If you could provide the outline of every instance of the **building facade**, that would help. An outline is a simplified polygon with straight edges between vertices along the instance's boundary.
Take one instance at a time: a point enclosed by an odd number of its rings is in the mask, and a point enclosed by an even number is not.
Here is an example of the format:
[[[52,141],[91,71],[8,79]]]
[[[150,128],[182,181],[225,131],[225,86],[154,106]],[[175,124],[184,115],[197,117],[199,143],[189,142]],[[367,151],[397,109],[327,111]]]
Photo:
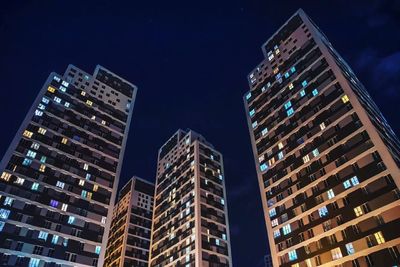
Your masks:
[[[70,64],[63,76],[52,72],[38,95],[0,164],[0,257],[2,266],[50,266],[103,266],[104,250],[101,245],[106,243],[107,232],[111,221],[112,212],[135,98],[137,90],[135,86],[101,66],[97,66],[92,76]]]
[[[271,254],[268,254],[264,256],[264,266],[267,267],[273,267],[273,264]]]
[[[265,58],[248,76],[251,89],[244,97],[245,106],[256,165],[268,236],[274,266],[310,267],[315,266],[394,266],[399,264],[400,226],[399,188],[400,184],[399,155],[400,148],[399,141],[368,93],[347,64],[334,49],[326,37],[303,11],[299,9],[262,47]]]
[[[127,266],[144,267],[148,266],[149,253],[151,233],[151,225],[153,205],[154,189],[154,184],[137,177],[133,177],[120,191],[118,201],[114,208],[110,232],[107,244],[104,267],[122,267]]]
[[[232,266],[227,208],[224,177],[223,160],[222,155],[208,142],[200,135],[190,130],[178,130],[159,150],[158,158],[155,201],[153,216],[151,247],[149,267],[160,266],[211,267],[228,267]]]

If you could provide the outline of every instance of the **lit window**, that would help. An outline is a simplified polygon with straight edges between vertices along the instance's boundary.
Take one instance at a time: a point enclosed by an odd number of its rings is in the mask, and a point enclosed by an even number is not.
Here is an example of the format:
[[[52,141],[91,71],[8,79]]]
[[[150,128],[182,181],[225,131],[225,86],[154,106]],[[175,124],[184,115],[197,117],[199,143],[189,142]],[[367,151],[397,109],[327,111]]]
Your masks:
[[[9,181],[9,180],[11,176],[11,174],[6,172],[3,172],[1,175],[1,179],[6,180],[4,181]]]
[[[38,108],[41,110],[45,110],[45,108],[46,106],[40,103],[39,102]]]
[[[0,233],[2,231],[5,225],[5,222],[1,221],[0,222]]]
[[[64,105],[66,108],[70,107],[70,103],[69,102],[65,102]]]
[[[32,142],[31,148],[32,148],[36,150],[40,148],[40,145],[39,144],[34,142],[33,144]]]
[[[264,128],[261,133],[262,133],[262,136],[264,136],[268,133],[268,129],[266,128]]]
[[[276,209],[274,208],[270,210],[269,211],[269,216],[272,217],[276,215]]]
[[[84,96],[86,95],[86,92],[85,91],[81,91],[81,95]]]
[[[67,247],[68,243],[68,239],[66,238],[64,238],[63,242],[63,246],[66,247]]]
[[[38,237],[40,239],[47,240],[48,234],[47,232],[41,231],[40,230]]]
[[[296,69],[295,66],[291,67],[291,71],[293,74],[296,70]]]
[[[48,104],[49,103],[49,99],[45,97],[43,97],[42,100],[43,103]]]
[[[291,228],[290,224],[286,224],[288,225],[283,226],[283,229],[282,227],[284,235],[286,235],[290,233],[291,233]]]
[[[325,124],[323,121],[320,125],[320,129],[323,130],[326,128]]]
[[[69,83],[65,81],[62,81],[62,85],[66,87],[70,86],[69,85]]]
[[[62,189],[64,189],[65,183],[60,181],[57,181],[56,186]]]
[[[62,81],[61,80],[59,77],[55,76],[54,75],[53,80],[54,80],[58,82]]]
[[[29,166],[32,162],[32,160],[30,159],[25,158],[22,163],[22,165],[27,166]]]
[[[253,115],[254,117],[255,111],[253,108],[249,113],[249,114],[252,118]]]
[[[263,163],[265,164],[263,164],[260,166],[260,170],[263,171],[267,170],[268,168],[267,164]]]
[[[319,150],[318,149],[314,149],[312,152],[313,156],[316,157],[319,155]]]
[[[40,127],[38,130],[38,134],[39,133],[43,135],[45,135],[45,134],[47,130],[43,128]]]
[[[344,188],[347,189],[351,187],[351,185],[350,180],[345,180],[347,181],[343,182]]]
[[[343,257],[341,252],[340,248],[334,248],[336,249],[332,249],[331,252],[331,253],[333,260],[339,259]]]
[[[68,205],[69,204],[64,204],[66,203],[62,204],[61,210],[63,211],[67,211]]]
[[[324,206],[318,209],[319,213],[319,216],[322,217],[326,216],[328,215],[328,211],[326,206]]]
[[[250,91],[246,96],[246,100],[249,100],[250,99],[252,95]]]
[[[47,167],[43,164],[41,164],[39,168],[40,173],[41,172],[45,172],[46,168]]]
[[[305,95],[305,90],[301,90],[299,94],[301,96],[299,97],[304,97]]]
[[[101,246],[96,246],[95,251],[95,253],[99,255],[101,250]]]
[[[363,211],[361,206],[357,206],[359,207],[354,208],[355,215],[358,217],[362,215],[363,215]]]
[[[302,83],[302,86],[305,87],[306,87],[308,83],[305,79]]]
[[[306,163],[310,161],[309,155],[307,155],[303,157],[303,162]]]
[[[25,180],[25,179],[19,177],[13,182],[16,184],[23,185],[23,184]]]
[[[58,235],[53,235],[52,239],[51,243],[52,241],[52,244],[57,244],[59,237]]]
[[[34,182],[31,187],[31,190],[37,191],[39,187],[39,183]]]
[[[294,112],[293,108],[289,108],[291,109],[287,110],[287,116],[290,116],[294,114]]]
[[[281,160],[284,156],[283,151],[282,151],[278,153],[278,159]]]
[[[29,265],[29,267],[39,267],[40,263],[40,259],[34,258],[30,258]]]
[[[33,133],[27,130],[25,130],[23,134],[23,136],[30,138],[32,137]]]
[[[106,125],[106,121],[104,120],[102,120],[101,123],[102,125]]]
[[[85,178],[86,180],[90,180],[91,176],[91,174],[87,173]]]
[[[219,246],[220,245],[220,241],[221,240],[217,239],[215,241],[217,246],[218,245]]]
[[[265,157],[264,155],[261,155],[258,159],[260,163],[263,161],[264,161]]]
[[[291,107],[292,106],[291,101],[289,101],[284,104],[285,109],[287,109]]]
[[[227,240],[227,238],[226,234],[222,234],[222,239]]]
[[[331,198],[335,197],[335,195],[332,189],[328,190],[327,193],[328,199],[333,199]]]
[[[96,192],[98,189],[98,185],[94,185],[93,187],[93,191]],[[206,179],[206,181],[207,181],[207,180]]]
[[[103,216],[101,222],[103,224],[107,223],[106,222],[106,217]]]
[[[255,122],[252,123],[252,127],[253,129],[257,127],[258,124],[256,120]]]
[[[280,230],[276,230],[273,232],[274,238],[280,237]]]
[[[6,197],[3,204],[6,206],[12,206],[13,200],[15,199],[8,197]]]
[[[75,217],[73,216],[69,216],[68,220],[68,224],[73,224],[75,220]]]
[[[360,184],[359,183],[357,176],[355,176],[350,179],[353,186]]]
[[[383,236],[381,231],[380,231],[376,233],[374,233],[374,238],[375,236],[376,241],[378,244],[382,244],[385,243],[385,240]]]
[[[348,256],[349,255],[351,255],[355,253],[355,251],[352,243],[348,243],[347,245],[346,243],[346,248]]]
[[[275,219],[271,221],[272,228],[273,227],[274,227],[278,225],[278,219]]]
[[[62,86],[59,87],[59,88],[62,92],[66,92],[66,87]]]
[[[27,157],[34,158],[36,157],[36,152],[29,150],[28,151],[26,155]]]
[[[62,137],[61,143],[63,144],[67,144],[68,140],[68,139],[64,137],[63,139]]]
[[[281,142],[279,143],[278,144],[278,149],[282,149],[283,147],[283,143]]]
[[[342,96],[341,101],[342,99],[343,103],[347,103],[349,100],[348,96],[347,95],[343,95],[345,96]]]
[[[89,100],[87,100],[86,103],[88,106],[92,106],[93,102]]]
[[[222,205],[225,205],[225,203],[224,199],[221,199],[220,201]]]
[[[43,115],[43,111],[37,110],[35,110],[35,115],[40,117],[41,116]]]
[[[41,163],[45,163],[47,159],[47,157],[46,156],[42,156],[40,160]]]
[[[59,202],[55,200],[51,200],[50,202],[50,206],[54,207],[55,208],[58,206]]]
[[[87,163],[85,163],[83,168],[84,170],[88,170],[89,166]]]
[[[49,86],[47,90],[51,93],[54,93],[56,89],[53,87]]]
[[[290,83],[288,87],[289,89],[290,90],[294,88],[294,87],[293,83]]]
[[[54,101],[57,103],[61,103],[61,98],[58,97],[54,97]]]
[[[284,75],[285,78],[289,78],[290,75],[287,71]]]
[[[296,250],[291,250],[293,251],[289,251],[288,255],[289,257],[289,261],[292,261],[297,259],[297,255]]]
[[[0,219],[8,219],[10,212],[10,210],[4,209],[0,209]]]
[[[87,196],[87,191],[83,190],[82,189],[81,196],[84,198],[88,197]]]
[[[318,94],[318,90],[316,89],[315,88],[312,92],[313,96],[319,95]]]
[[[85,180],[80,180],[79,183],[80,186],[84,186],[85,182]]]
[[[268,165],[271,166],[275,163],[275,158],[274,157],[272,158],[268,161]]]

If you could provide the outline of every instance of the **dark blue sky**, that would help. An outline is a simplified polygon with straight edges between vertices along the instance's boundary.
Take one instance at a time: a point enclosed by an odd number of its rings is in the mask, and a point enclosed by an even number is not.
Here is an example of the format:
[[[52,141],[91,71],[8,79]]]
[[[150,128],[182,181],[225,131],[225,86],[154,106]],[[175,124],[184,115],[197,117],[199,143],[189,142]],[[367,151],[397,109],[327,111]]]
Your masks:
[[[0,117],[4,128],[1,132],[0,154],[4,153],[37,93],[52,70],[62,74],[70,62],[91,74],[96,64],[100,64],[127,79],[139,87],[124,164],[122,178],[123,183],[134,174],[154,181],[158,148],[179,128],[190,128],[202,134],[224,154],[233,258],[236,267],[260,267],[267,248],[266,236],[258,187],[242,99],[248,88],[246,76],[262,59],[261,45],[300,7],[319,25],[339,52],[348,62],[370,93],[396,132],[400,132],[399,104],[400,100],[400,1],[360,1],[356,0],[298,1],[221,0],[217,1],[126,1],[42,1],[10,1],[0,4]]]

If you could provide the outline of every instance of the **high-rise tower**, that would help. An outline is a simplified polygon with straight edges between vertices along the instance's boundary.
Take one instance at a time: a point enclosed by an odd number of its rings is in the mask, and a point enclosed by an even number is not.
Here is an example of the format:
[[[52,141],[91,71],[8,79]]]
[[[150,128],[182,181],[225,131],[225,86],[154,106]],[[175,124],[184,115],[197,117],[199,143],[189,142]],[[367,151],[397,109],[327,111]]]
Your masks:
[[[153,216],[152,236],[149,266],[164,266],[207,267],[228,267],[232,266],[228,220],[222,155],[200,135],[190,130],[186,131],[178,130],[159,150],[158,159],[155,201]]]
[[[299,9],[262,47],[265,58],[248,76],[251,91],[244,95],[244,99],[256,165],[269,242],[274,265],[283,267],[318,266],[393,266],[399,264],[400,231],[400,202],[399,198],[400,174],[400,143],[366,90],[346,63],[334,49],[326,37],[303,11]]]
[[[103,67],[97,66],[93,75],[88,74],[70,64],[63,76],[52,73],[43,86],[1,162],[0,169],[0,257],[2,266],[103,266],[104,250],[101,246],[106,244],[107,230],[110,224],[115,196],[136,93],[136,87]]]
[[[126,266],[147,267],[148,263],[150,243],[151,232],[154,189],[154,184],[137,177],[133,177],[120,191],[118,201],[115,205],[111,225],[110,233],[108,240],[105,258],[105,267],[122,267]]]

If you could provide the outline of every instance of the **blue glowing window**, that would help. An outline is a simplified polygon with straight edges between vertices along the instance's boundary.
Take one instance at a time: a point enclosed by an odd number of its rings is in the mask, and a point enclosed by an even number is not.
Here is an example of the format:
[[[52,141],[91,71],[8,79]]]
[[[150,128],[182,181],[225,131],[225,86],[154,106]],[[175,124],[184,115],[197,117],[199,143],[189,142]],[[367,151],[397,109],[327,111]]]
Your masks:
[[[32,190],[36,191],[37,189],[38,191],[39,183],[36,183],[36,182],[32,184],[31,189]]]
[[[59,237],[58,235],[53,235],[52,240],[52,244],[57,244]]]
[[[319,95],[318,94],[318,90],[316,89],[315,88],[312,92],[313,96]]]
[[[345,180],[347,181],[343,182],[344,188],[347,189],[351,187],[351,184],[349,180]]]
[[[54,97],[54,101],[58,103],[61,103],[61,98],[57,97]]]
[[[283,229],[282,227],[284,235],[286,235],[290,233],[291,233],[291,228],[290,224],[286,224],[288,225],[283,226]]]
[[[269,211],[269,216],[272,217],[276,215],[276,209],[274,208],[270,210]]]
[[[262,131],[262,136],[266,135],[268,133],[268,129],[266,128],[265,127]]]
[[[287,109],[291,107],[292,106],[291,101],[289,101],[284,104],[285,109]]]
[[[267,164],[263,163],[265,164],[263,164],[260,166],[260,170],[263,171],[267,170],[268,168]]]
[[[293,74],[296,70],[297,69],[293,66],[291,69],[291,71]]]
[[[0,233],[2,231],[5,225],[5,222],[1,221],[0,222]]]
[[[308,83],[305,79],[302,83],[302,86],[305,87],[306,87]]]
[[[319,216],[322,217],[326,216],[328,215],[328,211],[326,207],[327,206],[322,206],[324,207],[319,208]]]
[[[59,202],[55,200],[51,200],[50,202],[50,206],[54,207],[55,208],[58,206]]]
[[[69,216],[68,220],[68,224],[73,224],[75,220],[75,217],[73,216]]]
[[[246,96],[246,98],[247,100],[251,98],[252,95],[250,91]]]
[[[358,180],[357,176],[355,176],[350,179],[353,186],[354,186],[359,184],[359,180]]]
[[[301,90],[299,94],[300,94],[300,97],[304,97],[305,95],[305,90]]]
[[[41,231],[40,230],[38,237],[40,239],[47,240],[48,234],[47,232]]]
[[[34,258],[30,258],[29,265],[29,267],[39,267],[40,263],[40,259]]]
[[[42,100],[43,103],[48,104],[49,103],[49,99],[45,97],[43,97]]]
[[[296,250],[291,250],[293,251],[289,251],[288,256],[289,254],[289,261],[292,261],[297,259],[297,255]]]
[[[280,161],[284,156],[283,152],[282,151],[278,153],[278,157]]]
[[[32,160],[25,158],[22,163],[24,166],[29,166],[32,162]]]
[[[293,108],[289,108],[291,109],[287,110],[287,116],[290,116],[294,114],[294,112]]]
[[[290,75],[287,71],[284,75],[285,78],[289,78]]]
[[[280,73],[279,72],[276,76],[276,80],[280,79],[282,77]]]
[[[316,157],[319,155],[319,150],[318,149],[314,149],[312,152],[313,156]]]
[[[254,116],[255,112],[255,111],[253,108],[249,113],[250,116]]]
[[[258,124],[256,120],[255,122],[252,123],[252,128],[256,128]]]
[[[95,251],[95,253],[99,255],[101,250],[101,246],[96,246]]]
[[[10,212],[10,210],[4,209],[0,209],[0,218],[3,219],[8,219]]]

